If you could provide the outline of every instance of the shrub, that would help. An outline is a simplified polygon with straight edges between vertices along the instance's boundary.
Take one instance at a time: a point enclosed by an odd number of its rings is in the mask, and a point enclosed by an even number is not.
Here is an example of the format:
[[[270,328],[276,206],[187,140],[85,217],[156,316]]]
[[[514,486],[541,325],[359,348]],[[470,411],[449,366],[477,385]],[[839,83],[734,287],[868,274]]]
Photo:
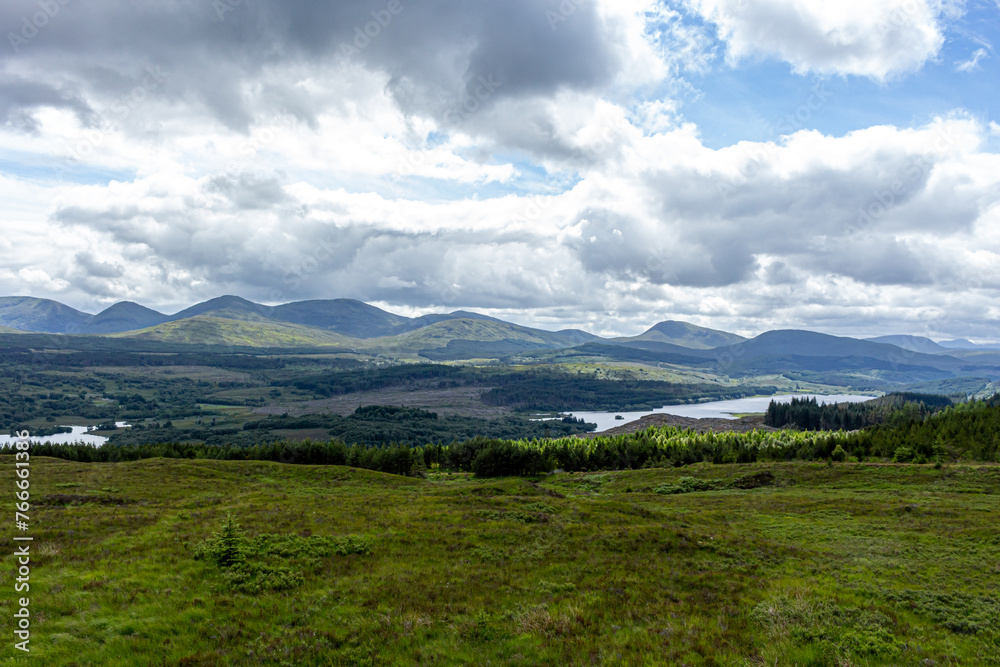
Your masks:
[[[248,538],[230,513],[226,517],[219,531],[196,547],[195,558],[210,560],[223,569],[222,578],[227,588],[250,595],[273,591],[287,590],[298,586],[306,579],[303,570],[317,571],[323,559],[354,554],[369,555],[373,549],[370,538],[354,535],[336,537],[263,534]],[[269,564],[274,560],[291,563],[297,568]]]
[[[755,473],[747,474],[736,479],[733,483],[734,488],[748,490],[772,485],[775,479],[774,474],[768,470]]]
[[[292,589],[302,584],[304,580],[303,573],[286,567],[279,567],[258,563],[242,563],[223,572],[223,579],[230,588],[240,592],[253,595],[266,592]]]
[[[839,443],[835,448],[831,454],[831,459],[836,462],[844,462],[847,457],[847,453]]]
[[[244,532],[231,513],[227,513],[226,518],[223,523],[220,531],[198,546],[195,552],[195,559],[207,559],[212,561],[223,568],[229,568],[245,560],[247,548],[247,540]]]
[[[689,477],[682,477],[677,480],[676,484],[670,485],[663,485],[654,489],[655,492],[661,494],[681,494],[695,492],[717,490],[724,487],[724,483],[705,480]]]

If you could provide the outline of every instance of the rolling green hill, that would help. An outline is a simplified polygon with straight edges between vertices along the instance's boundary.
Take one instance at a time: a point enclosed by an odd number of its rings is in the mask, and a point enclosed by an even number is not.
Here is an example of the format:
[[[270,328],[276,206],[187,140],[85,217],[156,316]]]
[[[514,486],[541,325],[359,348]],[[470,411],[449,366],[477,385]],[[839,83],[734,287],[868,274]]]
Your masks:
[[[524,350],[563,348],[577,344],[578,336],[542,331],[498,321],[482,319],[449,319],[398,335],[366,339],[358,339],[315,327],[269,320],[249,309],[225,308],[131,332],[117,333],[112,336],[132,339],[207,345],[236,345],[258,347],[301,347],[334,346],[371,353],[419,355],[438,360],[502,356]]]
[[[961,360],[945,355],[934,355],[904,350],[894,345],[799,330],[782,330],[768,332],[739,345],[717,350],[721,353],[729,352],[734,358],[750,360],[768,357],[812,357],[870,359],[897,366],[918,366],[942,369],[956,369],[962,365]]]
[[[213,312],[224,311],[234,316],[241,315],[236,319],[242,319],[247,313],[262,317],[266,317],[270,308],[236,296],[227,295],[215,298],[196,304],[169,317],[170,322],[208,314]]]
[[[805,331],[771,331],[749,340],[734,334],[676,321],[661,322],[638,336],[608,339],[575,329],[552,332],[515,324],[466,310],[407,318],[353,299],[309,300],[273,306],[260,304],[235,296],[223,296],[200,303],[169,316],[132,302],[120,302],[93,316],[50,300],[25,297],[0,297],[0,327],[57,334],[99,334],[137,341],[160,341],[177,344],[299,349],[334,346],[372,355],[436,361],[513,358],[545,364],[551,354],[559,353],[563,361],[669,365],[699,369],[729,377],[785,375],[787,381],[867,389],[885,389],[962,377],[983,378],[991,382],[1000,380],[1000,351],[948,350],[928,339],[910,336],[890,336],[866,341]]]
[[[741,336],[722,331],[710,329],[679,321],[666,321],[658,324],[638,336],[614,339],[614,342],[650,342],[665,343],[693,349],[709,349],[738,344],[746,340]]]
[[[416,354],[434,360],[479,358],[489,358],[508,355],[527,350],[564,348],[576,345],[577,336],[539,330],[494,320],[476,319],[450,319],[392,337],[377,338],[359,343],[360,348],[390,352]]]
[[[166,315],[132,302],[121,302],[113,305],[89,319],[80,329],[80,333],[94,333],[98,334],[124,332],[146,328],[160,324],[168,320]]]
[[[944,347],[925,337],[905,335],[891,335],[865,339],[872,342],[891,344],[910,351],[932,354],[945,354],[950,352],[949,348]]]
[[[268,311],[267,316],[271,319],[288,323],[320,328],[356,338],[371,338],[390,335],[404,331],[411,319],[387,312],[362,302],[350,299],[334,299],[296,302],[273,307]]]
[[[52,300],[19,296],[0,297],[0,325],[23,331],[50,333],[77,333],[89,320],[92,316]]]
[[[350,348],[357,341],[342,335],[314,328],[269,321],[250,321],[200,315],[182,320],[160,324],[153,327],[125,333],[113,334],[113,336],[133,339],[205,345],[231,345],[255,347],[282,347],[286,348],[301,347],[331,346]]]

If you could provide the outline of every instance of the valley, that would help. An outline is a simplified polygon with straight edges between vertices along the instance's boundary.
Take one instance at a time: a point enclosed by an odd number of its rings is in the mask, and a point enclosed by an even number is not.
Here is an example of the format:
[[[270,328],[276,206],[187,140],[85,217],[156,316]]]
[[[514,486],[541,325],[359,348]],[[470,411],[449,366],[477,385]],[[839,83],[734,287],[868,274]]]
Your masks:
[[[962,397],[989,396],[1000,387],[1000,352],[983,349],[956,349],[908,337],[862,340],[802,331],[773,331],[749,338],[679,322],[662,322],[631,338],[603,338],[577,330],[542,331],[466,311],[406,318],[357,301],[338,299],[266,306],[235,297],[219,297],[168,316],[135,304],[119,303],[94,316],[45,299],[0,297],[0,325],[22,329],[0,335],[0,380],[6,389],[0,408],[0,428],[38,430],[60,423],[96,425],[116,420],[131,421],[149,437],[201,442],[298,440],[351,434],[353,426],[334,427],[335,418],[350,419],[359,408],[372,405],[419,410],[449,419],[481,420],[483,433],[499,418],[519,426],[511,434],[521,438],[546,432],[529,420],[535,414],[565,415],[576,412],[646,412],[670,405],[792,393],[832,394],[919,391]],[[132,434],[100,431],[114,441],[130,441]],[[293,421],[263,429],[257,426],[279,416]],[[314,418],[296,427],[294,419]]]
[[[997,508],[1000,412],[998,352],[931,347],[911,340],[867,341],[800,331],[767,332],[750,339],[676,322],[659,323],[640,336],[610,340],[575,331],[545,332],[466,313],[406,319],[354,302],[304,303],[272,308],[230,299],[195,306],[171,318],[124,305],[99,316],[73,316],[57,305],[38,303],[20,314],[1,298],[3,322],[60,331],[0,332],[0,429],[55,434],[63,424],[94,424],[101,446],[42,442],[31,446],[35,634],[46,664],[130,664],[165,660],[181,664],[469,664],[647,664],[651,654],[668,664],[971,664],[997,654],[996,540],[986,521]],[[13,444],[0,442],[0,481],[13,477]],[[826,406],[788,396],[803,393],[860,401]],[[618,414],[641,417],[596,433],[597,423]],[[718,419],[719,404],[753,413]],[[644,413],[663,409],[711,418]]]

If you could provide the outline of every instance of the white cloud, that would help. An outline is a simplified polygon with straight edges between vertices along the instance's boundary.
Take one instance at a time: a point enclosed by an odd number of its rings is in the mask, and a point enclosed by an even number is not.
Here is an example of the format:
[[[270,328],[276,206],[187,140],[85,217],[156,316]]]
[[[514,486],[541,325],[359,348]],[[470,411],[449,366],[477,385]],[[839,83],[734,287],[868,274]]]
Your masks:
[[[978,48],[967,61],[957,61],[955,64],[955,70],[961,72],[970,72],[979,69],[979,63],[990,56],[985,48]]]
[[[1000,156],[981,151],[988,128],[958,115],[915,128],[875,127],[837,137],[802,130],[775,143],[745,143],[718,150],[705,147],[691,124],[645,136],[626,120],[613,156],[593,161],[575,186],[561,193],[433,201],[395,199],[292,179],[289,174],[248,172],[197,176],[162,169],[128,183],[64,188],[54,202],[57,235],[73,248],[66,263],[52,266],[37,254],[28,262],[9,262],[0,283],[9,283],[24,268],[48,296],[75,295],[105,304],[125,297],[154,305],[194,301],[230,291],[265,302],[343,296],[414,309],[477,308],[531,322],[586,326],[598,315],[610,318],[599,329],[607,332],[630,321],[677,317],[715,326],[764,329],[772,325],[843,326],[830,317],[871,318],[871,327],[899,327],[908,293],[954,318],[968,318],[967,336],[991,327],[984,310],[953,295],[999,293],[1000,240],[995,231],[1000,202]],[[581,131],[600,118],[624,118],[624,109],[587,110],[560,135],[593,144]],[[278,157],[293,165],[300,144],[274,142]]]
[[[512,57],[502,29],[445,13],[437,23],[414,3],[383,38],[347,63],[327,45],[273,40],[293,55],[273,60],[244,52],[251,63],[240,69],[226,49],[244,49],[239,39],[187,48],[207,55],[202,73],[175,54],[168,79],[117,123],[103,123],[142,70],[122,65],[105,80],[52,58],[3,65],[24,79],[57,70],[65,86],[53,92],[22,87],[14,121],[0,127],[0,150],[50,164],[77,154],[62,183],[2,177],[3,222],[0,293],[32,292],[93,310],[124,298],[168,309],[228,292],[269,303],[309,298],[354,297],[405,312],[467,308],[550,327],[579,326],[603,333],[635,333],[635,325],[673,317],[743,332],[781,326],[849,327],[865,317],[873,332],[906,325],[917,302],[964,324],[963,336],[990,338],[996,325],[983,305],[1000,295],[1000,157],[986,148],[1000,130],[957,115],[912,128],[876,126],[837,136],[790,126],[773,133],[775,140],[709,148],[667,90],[685,73],[704,72],[714,53],[703,26],[687,24],[676,11],[652,0],[605,1],[580,8],[552,30],[534,3],[518,0],[510,12],[539,38],[528,57]],[[873,0],[862,13],[854,5],[701,0],[698,6],[719,24],[733,58],[770,54],[787,59],[801,71],[852,73],[879,78],[917,67],[936,52],[945,9],[914,0],[909,5]],[[495,63],[521,78],[518,86],[503,84],[471,108],[477,76],[489,76]],[[246,3],[247,19],[289,11],[283,4]],[[272,29],[307,32],[300,40],[322,38],[289,16]],[[880,25],[897,5],[916,8],[882,32]],[[431,48],[450,37],[451,49]]]
[[[840,0],[833,2],[821,0],[688,0],[694,9],[718,27],[720,38],[726,42],[731,62],[753,57],[775,57],[790,63],[796,72],[863,76],[883,80],[895,74],[915,71],[937,55],[944,41],[942,24],[943,14],[955,11],[932,0]]]

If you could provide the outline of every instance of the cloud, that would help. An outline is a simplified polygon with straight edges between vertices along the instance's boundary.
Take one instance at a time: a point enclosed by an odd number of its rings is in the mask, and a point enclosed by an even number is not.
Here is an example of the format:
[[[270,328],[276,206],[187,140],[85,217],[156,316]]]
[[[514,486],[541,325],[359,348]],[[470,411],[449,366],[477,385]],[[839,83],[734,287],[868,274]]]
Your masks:
[[[768,141],[710,147],[683,112],[684,76],[709,74],[716,50],[727,48],[731,59],[775,55],[803,72],[850,73],[880,79],[916,68],[937,53],[945,8],[913,0],[913,10],[892,23],[896,2],[876,0],[865,13],[826,3],[699,1],[696,7],[718,27],[725,44],[710,40],[711,26],[663,3],[644,0],[465,2],[450,0],[284,3],[275,1],[169,2],[68,4],[16,52],[0,61],[0,147],[13,162],[49,165],[56,178],[0,176],[5,212],[0,293],[34,292],[95,310],[125,298],[170,311],[227,292],[270,303],[310,298],[353,297],[410,313],[465,307],[559,328],[576,325],[609,334],[670,317],[733,329],[820,323],[831,329],[865,317],[872,327],[903,326],[917,302],[967,323],[969,337],[994,325],[984,304],[1000,295],[1000,164],[994,151],[996,128],[958,113],[912,127],[881,125],[836,135],[789,125]],[[34,0],[13,0],[0,6],[3,25],[16,25],[39,6]]]
[[[98,262],[76,261],[77,273],[55,274],[103,301],[126,298],[162,305],[163,294],[186,295],[189,302],[230,291],[266,302],[345,296],[412,309],[490,309],[494,314],[522,310],[517,319],[550,317],[555,310],[577,312],[562,324],[583,326],[593,314],[608,314],[609,320],[677,316],[708,323],[822,322],[832,328],[828,313],[864,313],[889,326],[888,315],[871,315],[897,297],[921,289],[919,303],[940,304],[941,313],[963,313],[986,326],[985,315],[953,300],[952,294],[991,293],[1000,287],[1000,238],[994,230],[1000,211],[1000,156],[980,151],[989,129],[968,118],[954,116],[915,128],[875,127],[838,137],[803,130],[774,143],[748,143],[716,150],[703,145],[689,127],[648,136],[630,133],[612,167],[593,168],[572,188],[556,194],[431,202],[389,198],[312,185],[277,172],[200,177],[161,173],[118,184],[68,188],[57,200],[54,215],[63,238],[73,239]],[[103,274],[103,290],[90,284]]]
[[[77,91],[68,86],[62,88],[48,84],[30,80],[14,75],[0,73],[0,123],[6,123],[26,132],[33,132],[38,129],[32,113],[40,107],[63,108],[73,112],[82,124],[93,124],[95,116],[94,112]]]
[[[980,48],[974,51],[969,60],[955,62],[955,70],[961,72],[971,72],[980,68],[980,62],[990,56],[985,48]]]
[[[883,80],[893,75],[916,71],[938,54],[944,42],[942,22],[945,9],[933,0],[841,0],[837,2],[818,0],[689,0],[692,8],[717,26],[720,38],[726,42],[728,59],[734,63],[750,57],[774,57],[790,63],[796,72],[863,76]]]
[[[206,193],[221,195],[230,201],[237,210],[244,210],[267,209],[288,201],[289,197],[276,177],[263,178],[255,174],[246,172],[238,174],[226,174],[213,177],[208,183],[205,189]]]
[[[6,59],[4,67],[30,77],[40,74],[75,82],[95,98],[110,99],[130,91],[146,66],[157,66],[170,74],[169,97],[175,101],[196,102],[230,128],[246,131],[255,115],[251,101],[259,96],[314,126],[320,100],[292,82],[273,83],[259,90],[247,89],[247,78],[260,78],[269,70],[287,70],[300,63],[315,66],[357,65],[386,75],[388,89],[405,112],[429,114],[443,121],[449,112],[475,101],[484,107],[488,102],[479,99],[481,81],[492,81],[491,100],[528,98],[560,88],[585,92],[613,81],[636,55],[617,40],[622,12],[599,12],[596,3],[575,3],[573,12],[554,27],[545,12],[559,10],[559,2],[513,0],[503,3],[468,3],[455,0],[381,0],[292,3],[270,0],[240,3],[223,1],[215,3],[103,3],[91,6],[64,3],[36,34]],[[16,26],[40,10],[35,0],[12,0],[0,6],[0,25]]]

